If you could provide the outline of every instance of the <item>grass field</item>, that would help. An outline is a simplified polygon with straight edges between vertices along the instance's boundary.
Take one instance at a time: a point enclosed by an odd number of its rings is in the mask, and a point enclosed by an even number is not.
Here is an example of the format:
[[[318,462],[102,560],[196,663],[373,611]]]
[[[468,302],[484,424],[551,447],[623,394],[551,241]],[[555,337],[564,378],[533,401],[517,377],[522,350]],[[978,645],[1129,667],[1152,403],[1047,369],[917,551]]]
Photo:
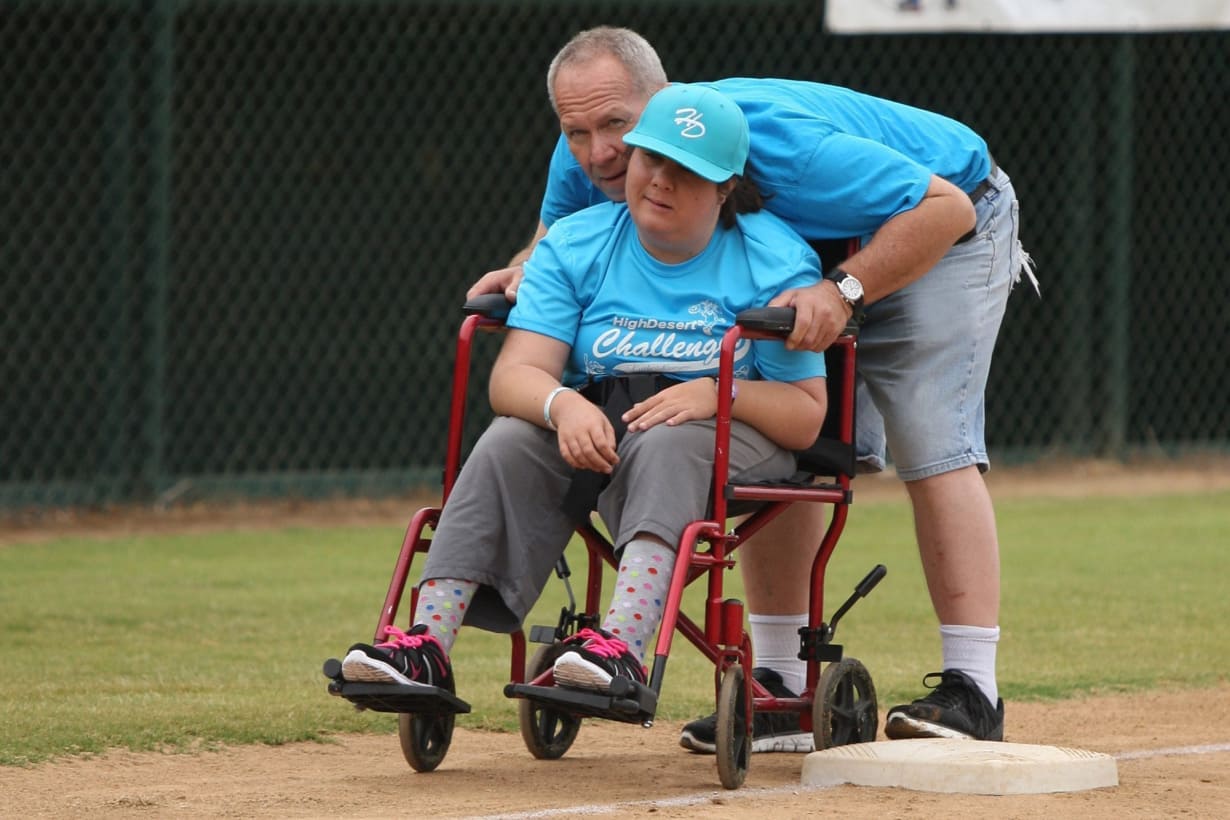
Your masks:
[[[137,750],[200,748],[225,743],[284,743],[351,731],[393,732],[396,722],[388,715],[361,713],[326,693],[320,662],[371,636],[402,534],[399,528],[377,527],[145,536],[113,539],[72,538],[0,548],[0,647],[6,666],[0,681],[0,763],[12,765],[119,747]],[[1227,538],[1230,534],[1230,491],[1150,498],[1012,499],[997,502],[1005,578],[999,671],[1001,691],[1007,700],[1054,699],[1082,693],[1207,685],[1226,678],[1230,656]],[[889,577],[844,619],[836,638],[869,667],[884,705],[919,694],[921,676],[938,663],[938,638],[914,549],[909,514],[904,500],[857,504],[829,570],[827,595],[831,610],[876,562],[888,565]],[[516,707],[500,693],[510,674],[507,637],[466,630],[454,653],[460,695],[475,707],[461,725],[516,731]],[[713,709],[712,670],[684,641],[676,641],[659,711],[663,718],[688,718]],[[554,580],[531,622],[554,623],[565,594]],[[736,572],[727,591],[738,594]],[[569,553],[579,569],[579,549]]]

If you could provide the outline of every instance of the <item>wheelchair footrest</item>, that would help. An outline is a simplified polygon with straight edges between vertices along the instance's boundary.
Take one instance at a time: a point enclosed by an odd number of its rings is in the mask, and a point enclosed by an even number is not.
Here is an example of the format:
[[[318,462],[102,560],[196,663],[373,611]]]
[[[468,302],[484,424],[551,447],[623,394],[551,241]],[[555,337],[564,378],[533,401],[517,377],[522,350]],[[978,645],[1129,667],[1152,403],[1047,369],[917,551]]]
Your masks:
[[[331,678],[328,688],[329,694],[341,697],[362,708],[380,712],[415,714],[444,714],[470,713],[471,706],[446,689],[434,686],[355,682],[343,680],[340,676]]]
[[[505,686],[504,693],[506,697],[528,699],[548,708],[578,716],[595,717],[631,723],[651,723],[656,711],[657,693],[648,687],[626,679],[617,677],[608,693],[555,686],[540,686],[529,684],[509,684]]]

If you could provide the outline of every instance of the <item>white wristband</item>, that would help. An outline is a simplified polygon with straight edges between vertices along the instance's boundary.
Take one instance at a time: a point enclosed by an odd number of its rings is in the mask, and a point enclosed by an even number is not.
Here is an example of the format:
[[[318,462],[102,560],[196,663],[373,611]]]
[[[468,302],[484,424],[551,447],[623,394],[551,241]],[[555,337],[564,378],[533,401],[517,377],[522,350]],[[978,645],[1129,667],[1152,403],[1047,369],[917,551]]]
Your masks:
[[[557,396],[562,392],[572,389],[561,385],[552,390],[546,397],[543,408],[543,415],[544,421],[549,429],[553,431],[558,430],[552,419],[550,411],[552,403]]]
[[[738,394],[738,387],[732,377],[730,394],[732,405]],[[714,378],[715,392],[720,389],[718,376]]]

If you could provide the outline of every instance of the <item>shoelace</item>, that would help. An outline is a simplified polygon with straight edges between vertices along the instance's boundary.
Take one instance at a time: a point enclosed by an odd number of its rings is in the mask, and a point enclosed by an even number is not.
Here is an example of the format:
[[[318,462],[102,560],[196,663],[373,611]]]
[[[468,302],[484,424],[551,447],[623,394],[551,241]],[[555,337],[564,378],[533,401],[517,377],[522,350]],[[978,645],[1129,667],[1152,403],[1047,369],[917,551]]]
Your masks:
[[[613,658],[618,658],[628,652],[628,645],[623,641],[613,637],[609,637],[592,629],[587,628],[581,630],[574,636],[574,640],[583,642],[584,648],[602,657]]]
[[[413,634],[404,632],[395,626],[390,625],[385,627],[385,636],[392,639],[376,644],[376,648],[411,649],[418,649],[426,642],[434,642],[443,652],[443,647],[435,637],[428,634]]]
[[[425,629],[420,633],[415,633],[413,627],[409,634],[394,626],[390,625],[385,627],[385,636],[392,639],[376,644],[376,648],[403,649],[412,649],[421,650],[424,644],[433,642],[438,650],[438,654],[423,653],[420,657],[426,662],[434,662],[441,676],[446,676],[448,672],[447,652],[436,637],[426,633]]]
[[[960,705],[968,707],[974,703],[971,691],[957,676],[944,672],[928,673],[924,678],[924,685],[929,686],[933,691],[923,698],[925,702],[946,708]],[[936,677],[940,677],[940,682],[933,685],[928,682]]]

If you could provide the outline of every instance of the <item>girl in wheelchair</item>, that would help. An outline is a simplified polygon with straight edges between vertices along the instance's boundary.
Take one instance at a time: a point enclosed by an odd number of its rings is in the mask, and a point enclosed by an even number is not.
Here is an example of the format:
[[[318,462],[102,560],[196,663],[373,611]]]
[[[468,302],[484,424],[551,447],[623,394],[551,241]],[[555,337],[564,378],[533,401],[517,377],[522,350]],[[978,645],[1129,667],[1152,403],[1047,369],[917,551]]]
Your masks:
[[[660,621],[678,542],[687,524],[706,516],[712,478],[718,356],[722,336],[740,310],[765,304],[778,292],[819,282],[819,261],[810,247],[779,219],[761,209],[761,194],[745,173],[749,130],[740,108],[715,90],[675,83],[656,93],[623,141],[632,152],[627,169],[626,202],[600,204],[556,222],[529,259],[505,339],[489,381],[490,402],[498,416],[477,442],[446,503],[431,542],[409,633],[388,626],[386,642],[353,645],[341,664],[345,680],[454,688],[449,654],[462,624],[505,633],[519,629],[581,519],[597,508],[620,555],[616,583],[600,628],[577,631],[554,663],[554,685],[602,691],[618,676],[645,684],[644,654]],[[826,411],[824,354],[788,350],[779,341],[743,341],[738,353],[729,458],[732,473],[745,480],[780,479],[795,473],[795,455],[815,441]],[[558,112],[569,140],[590,140],[590,173],[601,173],[602,151],[625,150],[603,133],[594,108]]]

